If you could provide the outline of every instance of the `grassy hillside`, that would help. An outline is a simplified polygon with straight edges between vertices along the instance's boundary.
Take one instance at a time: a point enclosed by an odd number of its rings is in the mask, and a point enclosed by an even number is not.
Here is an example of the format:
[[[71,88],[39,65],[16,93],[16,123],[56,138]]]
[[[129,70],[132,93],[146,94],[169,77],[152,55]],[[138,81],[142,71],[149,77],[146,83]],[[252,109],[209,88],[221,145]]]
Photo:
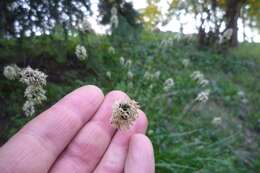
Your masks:
[[[156,157],[156,169],[158,173],[174,172],[178,173],[193,172],[242,172],[257,172],[260,168],[260,82],[260,44],[241,44],[240,47],[223,53],[218,53],[207,48],[199,49],[191,38],[180,39],[169,33],[141,33],[138,38],[133,38],[126,41],[124,38],[90,35],[81,38],[75,37],[65,40],[60,36],[32,38],[18,41],[12,40],[0,40],[0,46],[1,72],[6,64],[15,63],[21,67],[30,65],[43,71],[48,75],[47,94],[48,100],[41,106],[37,108],[38,113],[47,108],[73,89],[86,84],[94,84],[103,89],[104,93],[114,89],[123,90],[140,103],[149,118],[149,125],[148,134],[153,143]],[[33,117],[24,117],[22,110],[24,99],[23,94],[25,86],[17,82],[8,80],[0,74],[0,128],[1,144]],[[75,48],[80,42],[87,48],[89,56],[87,60],[83,62],[78,61],[74,53]],[[206,87],[200,86],[196,81],[192,80],[191,73],[200,70],[210,82]],[[209,99],[205,104],[194,101],[198,93],[206,89],[211,89]],[[172,77],[175,83],[168,91],[164,91],[164,81]],[[119,60],[122,56],[126,60],[132,60],[132,65],[122,65]],[[153,74],[160,70],[159,78],[153,77],[149,78],[145,74]],[[111,76],[107,75],[107,71],[111,72]],[[183,60],[190,63],[185,65]],[[130,70],[134,76],[129,75]],[[115,51],[111,51],[112,46]]]

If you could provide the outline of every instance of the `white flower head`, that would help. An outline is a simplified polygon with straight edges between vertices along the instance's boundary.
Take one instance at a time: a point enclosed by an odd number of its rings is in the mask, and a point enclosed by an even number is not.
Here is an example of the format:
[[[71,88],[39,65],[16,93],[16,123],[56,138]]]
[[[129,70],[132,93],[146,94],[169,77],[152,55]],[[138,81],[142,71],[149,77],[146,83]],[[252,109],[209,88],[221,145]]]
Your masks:
[[[42,72],[37,69],[33,69],[29,66],[25,68],[20,72],[21,77],[20,80],[21,82],[26,84],[27,85],[36,85],[41,86],[46,85],[46,80],[47,76],[46,74]]]
[[[14,80],[18,78],[19,76],[19,74],[21,70],[17,65],[13,64],[14,65],[8,65],[4,67],[3,75],[8,79],[10,80]]]
[[[132,62],[129,58],[125,63],[125,66],[128,68],[130,68],[132,64]]]
[[[144,77],[146,80],[150,80],[157,79],[157,81],[160,77],[161,72],[159,71],[157,71],[154,73],[153,74],[148,71],[146,71],[144,75]]]
[[[241,101],[243,102],[241,103],[247,104],[248,103],[248,99],[247,98],[243,98]]]
[[[191,74],[191,78],[196,81],[198,81],[196,80],[200,81],[204,79],[204,75],[199,71],[195,71]]]
[[[134,86],[133,82],[132,81],[128,81],[127,86],[129,88],[133,88]]]
[[[205,79],[204,74],[203,74],[199,71],[195,71],[191,74],[191,78],[196,81],[197,81],[198,84],[203,87],[207,86],[209,84],[209,80]]]
[[[172,78],[168,78],[170,79],[165,80],[164,85],[164,89],[165,91],[169,91],[174,85],[174,80]]]
[[[26,116],[32,116],[35,112],[35,105],[33,101],[28,100],[24,103],[23,107],[23,111],[24,111]]]
[[[80,61],[82,61],[86,60],[88,56],[86,48],[82,45],[77,45],[76,48],[75,53],[77,57]]]
[[[237,96],[244,97],[245,97],[245,92],[241,90],[240,91],[239,90],[237,94],[239,95]]]
[[[239,90],[237,93],[237,94],[240,98],[242,103],[247,104],[248,102],[248,98],[247,100],[246,95],[244,91],[243,90]]]
[[[208,85],[209,83],[210,82],[206,79],[202,79],[204,80],[200,80],[199,83],[202,87],[204,87]]]
[[[115,54],[116,52],[114,47],[112,46],[111,45],[108,49],[108,52],[111,54]]]
[[[4,74],[13,80],[19,78],[19,81],[27,85],[27,87],[24,93],[24,95],[27,99],[23,106],[23,110],[26,116],[32,116],[35,112],[35,105],[40,104],[45,100],[47,100],[46,93],[46,91],[42,87],[46,85],[47,81],[46,82],[47,75],[37,69],[33,69],[29,66],[23,69],[21,69],[17,66],[16,65],[13,65],[5,67]]]
[[[154,78],[157,79],[161,78],[160,77],[161,72],[160,71],[156,71],[154,74]]]
[[[117,15],[118,10],[117,9],[114,5],[111,9],[111,15]]]
[[[127,100],[123,100],[117,101],[113,104],[112,109],[111,125],[115,128],[121,129],[125,130],[130,128],[133,123],[138,117],[138,110],[140,107],[137,102],[133,101],[135,100],[128,99]]]
[[[106,75],[110,80],[111,78],[111,73],[112,72],[108,71],[107,70]]]
[[[117,14],[118,12],[116,7],[114,5],[111,9],[111,16],[110,21],[111,25],[115,28],[117,28],[119,24],[118,15]]]
[[[112,15],[110,19],[110,21],[111,25],[115,28],[117,28],[119,24],[118,16],[116,15]]]
[[[123,67],[125,64],[125,60],[123,56],[121,56],[119,60],[120,63]]]
[[[144,78],[147,80],[151,80],[153,76],[152,75],[149,71],[146,71],[144,75]]]
[[[36,104],[40,104],[44,101],[47,100],[46,93],[46,91],[44,90],[42,86],[34,85],[29,85],[26,89],[24,93],[24,96],[29,100],[35,103]]]
[[[216,126],[217,126],[221,125],[222,121],[222,118],[220,117],[214,117],[211,123]]]
[[[134,75],[132,72],[132,71],[129,70],[127,74],[127,75],[129,79],[133,79]]]
[[[184,67],[188,67],[190,63],[190,60],[188,59],[184,59],[183,58],[182,63]]]
[[[153,83],[152,85],[151,83],[148,88],[151,89],[155,88],[154,87]]]
[[[199,102],[206,103],[209,97],[210,91],[208,88],[207,90],[202,91],[197,95],[198,96],[194,99]]]

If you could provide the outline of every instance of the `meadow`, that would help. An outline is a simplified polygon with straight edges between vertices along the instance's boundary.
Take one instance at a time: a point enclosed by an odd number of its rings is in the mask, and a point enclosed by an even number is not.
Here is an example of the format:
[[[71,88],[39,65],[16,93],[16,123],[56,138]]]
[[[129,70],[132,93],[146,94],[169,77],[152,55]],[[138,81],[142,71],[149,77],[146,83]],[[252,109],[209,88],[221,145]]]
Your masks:
[[[260,168],[260,63],[260,43],[243,43],[237,48],[222,50],[198,46],[194,38],[190,37],[180,37],[173,33],[151,32],[143,31],[136,35],[127,37],[121,36],[105,36],[90,34],[65,38],[58,34],[48,36],[30,37],[19,40],[0,40],[0,57],[1,61],[0,68],[2,72],[6,65],[15,63],[20,67],[25,67],[29,65],[42,71],[48,75],[46,88],[47,92],[47,100],[37,107],[35,115],[30,117],[24,115],[22,107],[25,100],[24,95],[25,86],[18,82],[6,79],[1,73],[0,78],[0,144],[4,143],[26,123],[35,116],[52,105],[69,92],[81,86],[91,84],[99,86],[106,93],[112,90],[121,90],[140,103],[142,109],[148,117],[149,121],[148,135],[153,142],[156,162],[156,172],[161,173],[174,172],[178,173],[193,172],[217,172],[221,173],[228,172],[242,173],[247,172],[257,172]],[[75,47],[79,44],[84,45],[89,56],[83,61],[79,61],[75,54]],[[199,71],[208,82],[200,83],[193,74]],[[208,100],[198,100],[198,93],[209,91]]]

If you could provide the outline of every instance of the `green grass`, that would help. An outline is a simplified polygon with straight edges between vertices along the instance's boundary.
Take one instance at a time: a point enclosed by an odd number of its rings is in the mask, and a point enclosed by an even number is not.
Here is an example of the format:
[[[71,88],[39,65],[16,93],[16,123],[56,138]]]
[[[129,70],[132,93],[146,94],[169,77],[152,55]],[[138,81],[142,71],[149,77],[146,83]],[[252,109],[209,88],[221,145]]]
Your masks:
[[[0,40],[0,48],[1,70],[6,64],[15,63],[22,67],[30,65],[43,71],[49,75],[47,89],[48,101],[36,110],[40,112],[52,105],[67,93],[80,86],[90,84],[94,84],[102,88],[105,93],[115,89],[123,90],[140,103],[149,118],[149,125],[148,134],[153,143],[156,157],[156,172],[161,173],[174,172],[178,173],[193,172],[237,172],[257,172],[260,168],[259,148],[260,144],[259,136],[260,130],[260,85],[258,81],[260,76],[260,44],[243,44],[238,48],[219,54],[209,49],[199,49],[193,41],[176,39],[170,34],[142,32],[137,38],[127,42],[125,38],[89,35],[81,39],[77,37],[71,37],[66,41],[60,36],[31,38],[18,42],[14,40]],[[1,120],[2,124],[1,139],[3,143],[31,118],[25,118],[22,112],[24,86],[16,82],[7,80],[0,74],[0,90]],[[192,102],[199,91],[204,90],[191,79],[190,74],[196,70],[200,70],[210,81],[209,87],[211,91],[209,101],[205,104],[194,104],[187,113],[182,113]],[[90,56],[86,62],[79,62],[74,55],[74,48],[81,41],[87,48]],[[122,66],[118,61],[121,56],[134,61],[130,69],[134,75],[133,79],[128,79],[127,75],[128,69]],[[163,90],[163,82],[170,77],[174,79],[175,85],[171,91],[167,93]],[[160,79],[145,80],[143,74],[147,71],[152,72],[161,71]],[[161,40],[173,37],[173,45],[166,47],[160,47]],[[217,126],[211,123],[214,117],[220,117],[224,120]],[[241,97],[237,94],[240,90],[244,91],[248,102],[244,103]],[[181,62],[184,58],[189,59],[191,63],[186,69]],[[110,46],[115,47],[116,53],[112,54],[107,51]],[[106,76],[106,71],[111,71],[112,77],[111,79]]]

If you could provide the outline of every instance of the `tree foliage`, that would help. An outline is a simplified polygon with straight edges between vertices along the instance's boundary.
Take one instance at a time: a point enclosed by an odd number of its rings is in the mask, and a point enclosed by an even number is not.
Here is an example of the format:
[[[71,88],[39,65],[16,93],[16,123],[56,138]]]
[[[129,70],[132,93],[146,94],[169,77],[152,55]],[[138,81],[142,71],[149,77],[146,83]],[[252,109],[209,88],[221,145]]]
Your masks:
[[[141,10],[140,9],[141,13],[141,14],[140,18],[142,22],[143,24],[144,22],[145,27],[149,29],[150,30],[154,29],[154,28],[159,22],[161,14],[162,14],[160,10],[156,4],[157,1],[153,0],[149,0],[148,2],[148,6],[145,8]]]
[[[110,24],[111,12],[112,7],[114,7],[117,9],[119,17],[119,20],[123,18],[131,25],[134,26],[138,25],[137,20],[136,20],[139,15],[138,13],[133,7],[132,3],[128,2],[127,2],[124,0],[100,0],[99,5],[99,14],[100,12],[101,19],[100,23],[103,24]]]
[[[82,19],[85,14],[90,11],[90,4],[89,0],[0,0],[0,32],[1,36],[16,37],[18,36],[33,35],[38,32],[38,33],[45,34],[51,32],[53,28],[57,25],[61,25],[65,29],[69,29]]]
[[[168,17],[172,17],[174,15],[178,14],[179,11],[184,11],[187,13],[193,14],[195,19],[199,20],[200,24],[198,27],[199,39],[202,44],[209,44],[209,40],[210,41],[216,42],[219,35],[223,34],[227,29],[232,29],[233,33],[229,41],[229,46],[237,46],[238,42],[237,36],[238,26],[237,22],[239,18],[246,20],[251,26],[249,27],[254,27],[260,30],[259,24],[260,12],[260,0],[198,0],[200,1],[192,0],[171,0],[170,5]]]

